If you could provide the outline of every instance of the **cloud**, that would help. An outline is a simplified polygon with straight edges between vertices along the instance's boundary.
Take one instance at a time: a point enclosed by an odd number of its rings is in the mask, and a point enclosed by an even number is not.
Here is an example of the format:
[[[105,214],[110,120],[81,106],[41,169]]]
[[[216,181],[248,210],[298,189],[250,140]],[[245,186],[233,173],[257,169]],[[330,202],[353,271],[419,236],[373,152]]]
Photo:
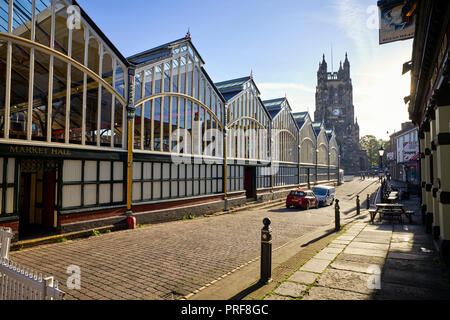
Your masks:
[[[301,84],[289,83],[260,83],[257,87],[263,90],[278,90],[286,88],[287,89],[298,89],[305,92],[311,93],[315,93],[316,89],[315,88],[311,88]]]
[[[368,12],[369,7],[361,4],[361,1],[351,0],[334,0],[335,8],[338,17],[337,21],[338,27],[345,31],[346,37],[353,41],[357,50],[357,55],[366,59],[372,59],[376,49],[376,44],[377,38],[373,31],[368,26],[368,20],[370,16]]]
[[[261,99],[264,100],[279,98],[286,96],[293,111],[294,112],[304,111],[308,111],[312,114],[315,109],[315,95],[316,89],[301,84],[291,83],[261,83],[257,85],[261,92]]]

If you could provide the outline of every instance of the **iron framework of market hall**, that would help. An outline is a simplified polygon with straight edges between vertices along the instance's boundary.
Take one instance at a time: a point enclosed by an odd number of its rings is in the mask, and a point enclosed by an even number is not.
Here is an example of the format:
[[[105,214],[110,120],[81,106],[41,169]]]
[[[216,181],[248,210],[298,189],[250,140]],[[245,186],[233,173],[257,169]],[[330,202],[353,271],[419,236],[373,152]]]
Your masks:
[[[285,196],[294,187],[337,182],[339,174],[339,149],[334,131],[320,123],[313,123],[308,112],[294,113],[287,97],[264,101],[252,75],[214,83],[204,68],[205,62],[193,44],[189,32],[185,37],[130,57],[126,59],[74,0],[9,0],[0,3],[0,226],[11,227],[17,235],[16,240],[114,225],[123,225],[130,213],[141,224],[175,220],[187,215],[201,215],[242,205],[249,201],[266,201]],[[79,21],[73,26],[67,24],[68,18],[78,13]]]

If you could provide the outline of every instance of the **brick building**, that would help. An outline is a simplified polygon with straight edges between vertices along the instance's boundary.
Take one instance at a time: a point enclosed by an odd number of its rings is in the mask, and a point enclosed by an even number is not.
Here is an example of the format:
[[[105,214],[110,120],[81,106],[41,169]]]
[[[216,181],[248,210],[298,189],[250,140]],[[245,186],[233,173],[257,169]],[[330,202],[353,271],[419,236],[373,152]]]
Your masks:
[[[388,155],[389,166],[392,179],[418,185],[420,178],[419,153],[418,136],[418,130],[411,121],[402,124],[402,128],[400,131],[396,132],[390,136],[390,151]]]

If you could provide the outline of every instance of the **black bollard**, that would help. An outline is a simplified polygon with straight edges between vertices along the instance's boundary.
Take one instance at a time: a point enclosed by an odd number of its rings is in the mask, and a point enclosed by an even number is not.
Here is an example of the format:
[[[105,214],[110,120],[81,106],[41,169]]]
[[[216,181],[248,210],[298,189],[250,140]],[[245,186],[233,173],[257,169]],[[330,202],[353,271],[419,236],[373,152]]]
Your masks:
[[[357,215],[360,215],[360,199],[359,195],[357,195],[356,202]]]
[[[423,204],[421,208],[422,220],[422,224],[426,225],[426,214],[427,208],[426,204]]]
[[[271,222],[269,218],[265,218],[263,221],[264,226],[261,231],[261,272],[260,283],[265,284],[271,282],[272,256],[272,239],[271,230],[270,226]]]
[[[370,208],[370,194],[367,194],[367,210],[371,209]]]
[[[339,201],[340,200],[336,199],[335,210],[335,230],[336,232],[340,231],[341,226],[340,225],[340,210]]]

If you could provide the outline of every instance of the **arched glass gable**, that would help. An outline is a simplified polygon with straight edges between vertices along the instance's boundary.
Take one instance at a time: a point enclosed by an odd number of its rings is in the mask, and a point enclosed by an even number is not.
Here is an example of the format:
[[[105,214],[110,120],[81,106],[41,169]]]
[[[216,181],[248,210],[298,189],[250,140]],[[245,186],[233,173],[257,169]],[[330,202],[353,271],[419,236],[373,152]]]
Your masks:
[[[228,158],[233,159],[240,159],[266,161],[270,161],[269,144],[269,139],[270,119],[260,98],[258,91],[253,84],[250,80],[244,86],[244,90],[228,101],[227,117],[228,141]]]
[[[0,139],[8,139],[95,146],[124,148],[124,111],[127,82],[127,68],[123,58],[119,57],[102,36],[85,19],[77,6],[73,6],[70,0],[13,0],[0,3]]]
[[[278,187],[293,185],[297,185],[299,182],[299,167],[298,169],[299,152],[298,148],[299,144],[299,130],[288,103],[285,98],[284,101],[277,107],[271,107],[271,102],[267,102],[264,103],[272,112],[275,115],[272,122],[271,136],[272,144],[272,164],[273,186]],[[278,104],[278,102],[272,102],[273,104]]]
[[[300,157],[301,157],[300,161],[302,165],[312,165],[316,163],[316,157],[317,155],[315,151],[317,143],[317,138],[314,132],[311,121],[307,120],[303,126],[300,131]]]
[[[339,158],[339,147],[336,140],[335,134],[333,133],[332,137],[330,140],[329,145],[330,161],[329,163],[331,167],[336,168],[339,166],[339,162],[338,164]]]
[[[317,168],[316,177],[318,182],[328,181],[330,173],[329,169],[329,161],[328,140],[326,131],[323,125],[321,125],[319,134],[317,138]]]
[[[281,111],[277,114],[272,123],[272,156],[274,161],[294,163],[298,163],[299,130],[289,108],[287,107],[282,107]]]
[[[329,158],[328,149],[328,140],[324,129],[322,129],[317,139],[317,147],[318,155],[317,162],[319,165],[323,165],[328,166],[328,156]]]
[[[224,102],[202,67],[200,59],[190,45],[187,40],[174,47],[170,48],[170,52],[166,53],[167,57],[137,68],[136,73],[135,101],[136,111],[134,126],[134,140],[133,145],[135,151],[145,151],[169,153],[178,153],[219,157],[223,156],[223,147],[222,143],[224,108]],[[189,133],[185,138],[183,132]]]

